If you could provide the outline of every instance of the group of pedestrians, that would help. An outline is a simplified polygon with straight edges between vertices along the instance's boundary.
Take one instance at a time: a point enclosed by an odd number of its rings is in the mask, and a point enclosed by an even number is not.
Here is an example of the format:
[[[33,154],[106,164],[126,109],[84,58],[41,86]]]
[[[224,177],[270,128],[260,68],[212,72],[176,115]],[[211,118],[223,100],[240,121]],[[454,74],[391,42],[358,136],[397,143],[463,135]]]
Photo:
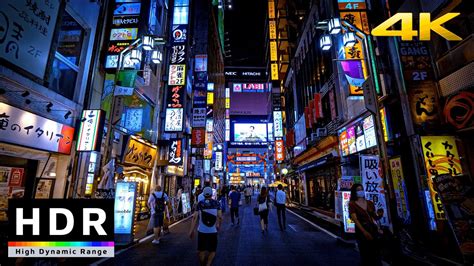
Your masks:
[[[251,198],[246,201],[250,205],[253,192],[253,188],[249,186],[238,191],[236,186],[231,186],[228,195],[221,195],[227,191],[223,190],[218,194],[216,188],[212,188],[210,182],[205,182],[204,188],[197,187],[195,191],[196,199],[194,212],[188,237],[193,238],[197,228],[198,254],[200,265],[211,265],[216,253],[218,234],[222,221],[222,202],[227,196],[230,208],[231,222],[233,226],[240,223],[239,212],[239,208],[241,204],[241,191],[243,191],[245,197]],[[169,199],[167,194],[163,192],[161,186],[156,186],[154,191],[149,198],[148,205],[151,211],[152,215],[154,231],[154,237],[152,244],[160,244],[161,230],[163,226],[163,220],[165,215],[169,216],[166,203]],[[260,223],[263,234],[268,233],[268,217],[269,213],[273,208],[273,202],[266,187],[260,187],[260,192],[257,198],[256,208],[259,208],[257,213],[260,218]],[[287,201],[287,196],[280,184],[278,190],[275,194],[275,204],[277,211],[279,227],[282,231],[286,229],[286,224],[285,205]]]

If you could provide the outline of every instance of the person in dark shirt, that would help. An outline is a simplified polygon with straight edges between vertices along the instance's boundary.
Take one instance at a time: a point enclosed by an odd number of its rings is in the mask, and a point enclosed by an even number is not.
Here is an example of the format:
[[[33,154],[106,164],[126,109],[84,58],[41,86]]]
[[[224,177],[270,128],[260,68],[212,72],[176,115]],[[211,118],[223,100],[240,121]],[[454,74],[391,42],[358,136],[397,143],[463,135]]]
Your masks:
[[[229,194],[230,204],[231,205],[230,207],[231,219],[232,225],[235,225],[235,216],[237,219],[237,224],[241,223],[240,222],[239,215],[239,204],[241,196],[241,193],[236,190],[234,186],[231,186],[231,190]]]
[[[379,245],[377,240],[382,233],[376,222],[381,218],[381,215],[376,214],[375,207],[373,202],[365,199],[365,192],[361,184],[354,184],[351,189],[351,193],[349,205],[349,211],[351,219],[353,220],[356,226],[356,237],[360,253],[361,261],[361,265],[378,265],[376,266],[382,265],[380,254]],[[383,212],[381,212],[382,216]]]

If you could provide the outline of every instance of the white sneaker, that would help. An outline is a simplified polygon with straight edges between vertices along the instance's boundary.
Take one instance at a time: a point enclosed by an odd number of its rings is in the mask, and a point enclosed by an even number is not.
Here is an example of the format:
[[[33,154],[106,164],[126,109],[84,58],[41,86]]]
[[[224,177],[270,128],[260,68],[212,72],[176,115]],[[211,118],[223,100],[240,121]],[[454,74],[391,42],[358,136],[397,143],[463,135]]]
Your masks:
[[[153,240],[152,243],[153,244],[157,245],[158,244],[161,242],[158,240]]]

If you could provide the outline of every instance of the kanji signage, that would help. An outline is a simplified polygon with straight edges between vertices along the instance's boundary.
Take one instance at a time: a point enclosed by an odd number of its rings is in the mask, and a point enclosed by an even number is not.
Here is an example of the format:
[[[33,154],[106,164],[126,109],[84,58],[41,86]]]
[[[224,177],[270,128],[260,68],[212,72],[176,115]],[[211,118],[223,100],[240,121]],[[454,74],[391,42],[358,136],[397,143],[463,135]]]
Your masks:
[[[380,167],[379,169],[380,160],[378,156],[366,156],[360,155],[360,165],[362,180],[362,184],[364,188],[365,192],[366,199],[371,200],[374,204],[376,210],[380,209],[384,209],[384,215],[380,220],[383,225],[389,225],[388,214],[388,210],[385,198],[385,192],[384,188],[383,179],[380,173]]]
[[[73,138],[74,128],[34,114],[0,102],[0,142],[7,142],[33,148],[66,154],[70,154]]]
[[[0,58],[26,71],[39,78],[43,79],[48,61],[52,40],[56,26],[56,22],[61,1],[57,0],[41,1],[32,1],[2,0],[0,15],[0,23],[1,27],[0,36]]]
[[[182,146],[182,140],[180,139],[171,139],[170,142],[168,156],[168,164],[171,165],[182,165],[183,161]]]
[[[269,36],[271,40],[275,40],[277,35],[276,30],[276,22],[274,20],[270,20],[272,21],[269,21]]]
[[[410,217],[407,200],[406,188],[405,184],[404,175],[402,167],[401,158],[397,157],[398,158],[393,158],[389,160],[389,162],[394,190],[396,198],[397,206],[397,213],[399,217],[402,221],[408,222]]]
[[[271,80],[277,80],[279,79],[279,75],[278,64],[276,63],[271,63]]]
[[[431,195],[435,213],[436,220],[446,220],[446,215],[443,209],[443,207],[438,195],[433,186],[433,180],[436,176],[444,174],[457,175],[462,174],[462,167],[454,136],[421,136],[421,142],[426,168],[428,176],[428,180],[427,180]]]
[[[185,75],[186,65],[184,64],[180,64],[178,65],[170,65],[169,68],[169,76],[168,85],[172,86],[175,85],[185,85],[185,80],[186,82]]]
[[[192,130],[192,134],[191,145],[197,147],[204,147],[205,143],[205,128],[193,128]]]
[[[281,139],[277,140],[275,140],[275,160],[279,161],[283,161],[285,158],[285,156],[284,141]]]
[[[83,110],[82,114],[77,143],[76,151],[100,151],[100,142],[102,134],[105,117],[105,112],[101,110]]]
[[[273,61],[277,61],[277,46],[276,41],[270,41],[270,60]]]
[[[165,125],[165,131],[168,132],[179,132],[183,130],[183,108],[167,108],[166,110]]]
[[[132,137],[130,137],[128,141],[127,147],[124,153],[124,157],[123,162],[127,164],[131,164],[136,165],[147,168],[151,168],[153,167],[157,152],[157,148],[144,142]]]
[[[138,28],[120,28],[116,29],[111,29],[110,38],[111,41],[118,41],[129,40],[133,40],[137,38],[138,30]]]
[[[172,28],[172,37],[173,43],[183,43],[186,41],[187,35],[187,25],[173,25]]]
[[[206,125],[206,108],[193,108],[192,113],[193,113],[192,118],[193,118],[192,123],[192,127],[205,127]]]

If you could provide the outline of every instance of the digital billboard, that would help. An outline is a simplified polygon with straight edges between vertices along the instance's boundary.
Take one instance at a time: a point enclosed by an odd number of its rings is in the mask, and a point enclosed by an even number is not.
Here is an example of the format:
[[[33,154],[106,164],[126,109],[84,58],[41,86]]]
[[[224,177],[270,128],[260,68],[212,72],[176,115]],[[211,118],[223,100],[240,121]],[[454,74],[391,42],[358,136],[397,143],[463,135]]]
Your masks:
[[[236,92],[233,90],[231,90],[230,95],[230,115],[267,115],[269,110],[268,105],[270,101],[269,96],[270,98],[270,92]]]
[[[249,123],[235,123],[234,126],[234,141],[239,142],[262,142],[267,141],[267,124]]]

